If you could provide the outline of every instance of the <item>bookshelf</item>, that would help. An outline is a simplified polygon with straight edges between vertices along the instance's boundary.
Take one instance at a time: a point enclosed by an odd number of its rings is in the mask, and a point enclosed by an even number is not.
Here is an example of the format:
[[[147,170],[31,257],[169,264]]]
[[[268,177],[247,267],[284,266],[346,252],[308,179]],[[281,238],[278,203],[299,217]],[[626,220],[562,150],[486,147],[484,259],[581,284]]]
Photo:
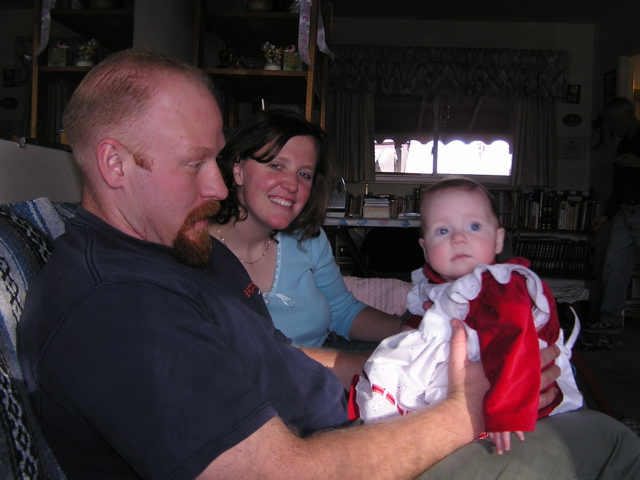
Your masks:
[[[518,212],[516,225],[511,225],[518,230],[531,230],[583,232],[588,232],[592,221],[599,213],[600,207],[600,202],[594,198],[592,193],[588,191],[554,190],[533,189],[531,190],[519,190],[518,195],[517,206]]]
[[[587,241],[555,236],[536,237],[532,236],[523,236],[515,240],[514,254],[528,259],[531,263],[530,268],[540,276],[547,278],[573,278],[582,279],[591,278],[593,274],[594,254],[594,247]]]
[[[593,278],[595,250],[589,239],[591,222],[599,214],[600,204],[589,191],[534,189],[521,189],[517,191],[517,198],[514,203],[517,214],[509,224],[515,233],[514,254],[529,259],[531,263],[531,269],[543,278],[588,279]]]

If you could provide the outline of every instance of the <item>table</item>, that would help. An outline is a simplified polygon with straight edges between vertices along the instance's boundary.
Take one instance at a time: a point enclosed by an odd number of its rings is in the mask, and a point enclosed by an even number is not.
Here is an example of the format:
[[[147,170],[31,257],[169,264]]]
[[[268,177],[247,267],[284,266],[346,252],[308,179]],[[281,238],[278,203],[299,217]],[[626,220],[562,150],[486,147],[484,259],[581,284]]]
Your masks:
[[[361,252],[347,231],[351,228],[362,227],[385,228],[383,227],[406,228],[416,228],[420,227],[420,216],[410,216],[412,217],[394,218],[370,218],[348,217],[327,217],[325,221],[324,225],[330,227],[336,227],[336,233],[344,243],[356,264],[362,272],[364,276],[371,277],[371,271],[363,257]]]

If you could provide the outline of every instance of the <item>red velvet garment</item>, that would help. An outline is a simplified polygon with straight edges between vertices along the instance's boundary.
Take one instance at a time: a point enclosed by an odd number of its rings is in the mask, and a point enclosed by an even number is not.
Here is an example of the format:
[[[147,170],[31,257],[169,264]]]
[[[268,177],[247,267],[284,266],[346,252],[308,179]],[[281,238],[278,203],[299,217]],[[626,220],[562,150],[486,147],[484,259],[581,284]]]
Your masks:
[[[482,363],[490,385],[483,404],[486,430],[491,432],[512,431],[533,431],[537,419],[548,415],[562,400],[561,393],[550,406],[538,412],[541,374],[539,338],[545,340],[549,345],[555,343],[559,336],[560,327],[554,298],[548,285],[543,282],[544,293],[549,302],[551,318],[536,332],[532,315],[533,301],[527,291],[525,278],[519,274],[513,274],[509,283],[503,285],[496,281],[489,272],[484,272],[482,282],[482,289],[478,297],[470,302],[470,310],[465,322],[478,333]],[[426,264],[423,273],[434,283],[445,282]],[[528,266],[529,262],[523,258],[514,258],[506,262]]]

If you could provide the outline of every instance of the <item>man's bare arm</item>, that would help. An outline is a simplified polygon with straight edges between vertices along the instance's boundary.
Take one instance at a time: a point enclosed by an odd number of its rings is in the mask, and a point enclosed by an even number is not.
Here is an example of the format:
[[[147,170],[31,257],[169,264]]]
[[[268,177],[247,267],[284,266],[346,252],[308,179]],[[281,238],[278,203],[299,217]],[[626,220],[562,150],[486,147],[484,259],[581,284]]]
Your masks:
[[[446,456],[478,436],[483,429],[481,406],[488,384],[480,364],[469,362],[466,355],[465,334],[459,322],[454,321],[449,376],[449,393],[446,400],[436,407],[387,421],[318,433],[310,438],[301,439],[289,430],[279,418],[274,418],[249,437],[214,460],[198,478],[202,480],[241,478],[313,479],[318,478],[382,479],[387,480],[415,477]]]

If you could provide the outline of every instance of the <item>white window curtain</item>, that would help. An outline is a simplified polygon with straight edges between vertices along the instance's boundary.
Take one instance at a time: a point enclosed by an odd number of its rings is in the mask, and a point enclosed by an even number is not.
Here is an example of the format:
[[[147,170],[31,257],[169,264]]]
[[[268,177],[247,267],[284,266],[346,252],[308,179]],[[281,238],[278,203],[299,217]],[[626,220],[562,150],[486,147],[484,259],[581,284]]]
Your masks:
[[[555,187],[557,174],[556,131],[555,100],[548,98],[538,98],[526,97],[516,99],[516,111],[513,153],[513,171],[511,180],[514,185],[522,186]]]
[[[375,181],[375,167],[374,160],[375,156],[374,141],[374,115],[373,92],[348,92],[328,92],[327,99],[327,109],[329,122],[327,128],[333,147],[337,167],[339,172],[347,182],[354,182],[358,181],[371,182]]]

